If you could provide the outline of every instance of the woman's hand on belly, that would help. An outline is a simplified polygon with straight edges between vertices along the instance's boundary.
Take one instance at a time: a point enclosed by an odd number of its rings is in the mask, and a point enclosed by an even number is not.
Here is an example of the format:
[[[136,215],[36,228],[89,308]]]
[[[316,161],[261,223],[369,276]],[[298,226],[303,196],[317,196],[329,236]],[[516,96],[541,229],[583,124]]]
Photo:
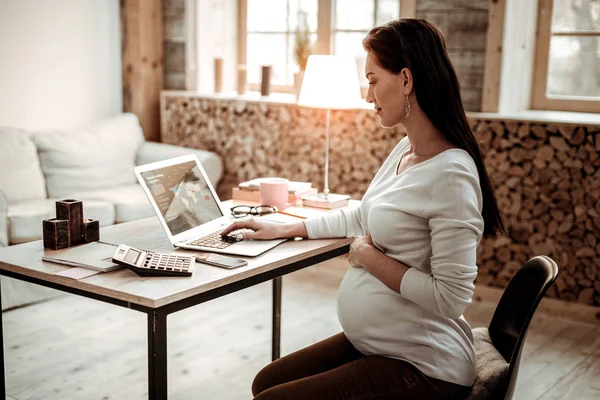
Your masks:
[[[370,253],[374,250],[378,251],[373,242],[370,233],[365,236],[360,236],[356,238],[350,247],[349,256],[349,262],[351,266],[356,267],[364,267],[364,263]]]
[[[370,233],[365,236],[357,237],[350,247],[349,258],[350,265],[354,267],[361,267],[365,269],[397,293],[400,293],[401,281],[409,267],[398,261],[386,255],[377,248],[373,242]]]

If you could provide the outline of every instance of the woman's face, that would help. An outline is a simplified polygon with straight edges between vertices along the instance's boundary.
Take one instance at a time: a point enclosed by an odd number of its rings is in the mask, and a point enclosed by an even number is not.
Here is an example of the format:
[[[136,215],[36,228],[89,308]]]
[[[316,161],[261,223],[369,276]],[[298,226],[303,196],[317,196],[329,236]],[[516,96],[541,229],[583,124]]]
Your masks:
[[[403,84],[402,73],[394,74],[384,69],[376,63],[375,57],[368,52],[365,67],[365,75],[369,83],[369,89],[366,97],[366,101],[373,104],[382,127],[390,128],[403,122],[404,118],[405,91],[405,85]]]

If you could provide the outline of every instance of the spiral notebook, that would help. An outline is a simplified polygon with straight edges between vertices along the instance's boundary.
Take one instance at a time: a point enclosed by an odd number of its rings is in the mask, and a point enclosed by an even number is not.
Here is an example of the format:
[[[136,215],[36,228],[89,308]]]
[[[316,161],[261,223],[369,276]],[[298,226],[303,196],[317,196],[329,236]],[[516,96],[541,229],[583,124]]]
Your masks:
[[[88,243],[57,250],[45,249],[41,260],[76,267],[92,269],[102,272],[108,272],[122,267],[112,261],[112,257],[118,246],[110,243],[98,241]]]

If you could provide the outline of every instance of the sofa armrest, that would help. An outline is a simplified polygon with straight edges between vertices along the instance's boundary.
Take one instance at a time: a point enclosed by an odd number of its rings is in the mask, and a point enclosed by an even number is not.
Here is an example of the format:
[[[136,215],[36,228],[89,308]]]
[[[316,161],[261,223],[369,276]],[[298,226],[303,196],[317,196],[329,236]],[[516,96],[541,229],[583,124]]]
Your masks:
[[[5,195],[0,190],[0,247],[8,247],[8,201]]]
[[[189,154],[196,154],[199,160],[206,172],[215,190],[222,177],[223,173],[223,162],[220,156],[215,153],[204,150],[188,148],[184,147],[161,143],[153,142],[144,142],[137,153],[136,165],[141,165]]]

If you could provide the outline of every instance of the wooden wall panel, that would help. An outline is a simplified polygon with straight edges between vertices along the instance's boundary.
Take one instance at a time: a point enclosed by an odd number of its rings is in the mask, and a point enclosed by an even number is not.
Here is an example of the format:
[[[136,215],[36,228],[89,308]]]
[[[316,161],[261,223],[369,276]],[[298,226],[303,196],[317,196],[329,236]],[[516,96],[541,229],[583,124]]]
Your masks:
[[[163,45],[162,12],[161,0],[121,0],[122,54],[123,76],[123,107],[125,112],[131,112],[137,115],[147,140],[160,141],[159,97],[163,86]]]
[[[465,109],[472,111],[477,111],[481,109],[483,78],[487,38],[489,0],[450,0],[446,1],[434,0],[418,0],[416,18],[422,18],[436,25],[444,34],[450,57],[456,71],[461,87],[461,92]]]
[[[502,59],[504,28],[505,10],[506,4],[505,0],[495,0],[490,2],[490,7],[488,19],[487,39],[486,48],[486,56],[485,60],[482,96],[482,103],[481,110],[484,112],[497,112],[499,107],[500,86]]]
[[[417,11],[437,11],[454,12],[458,10],[463,11],[487,11],[489,6],[488,1],[490,0],[417,0]]]
[[[163,0],[163,26],[164,48],[165,59],[164,74],[164,88],[169,89],[182,90],[186,88],[186,30],[187,26],[186,21],[186,13],[185,0]]]

